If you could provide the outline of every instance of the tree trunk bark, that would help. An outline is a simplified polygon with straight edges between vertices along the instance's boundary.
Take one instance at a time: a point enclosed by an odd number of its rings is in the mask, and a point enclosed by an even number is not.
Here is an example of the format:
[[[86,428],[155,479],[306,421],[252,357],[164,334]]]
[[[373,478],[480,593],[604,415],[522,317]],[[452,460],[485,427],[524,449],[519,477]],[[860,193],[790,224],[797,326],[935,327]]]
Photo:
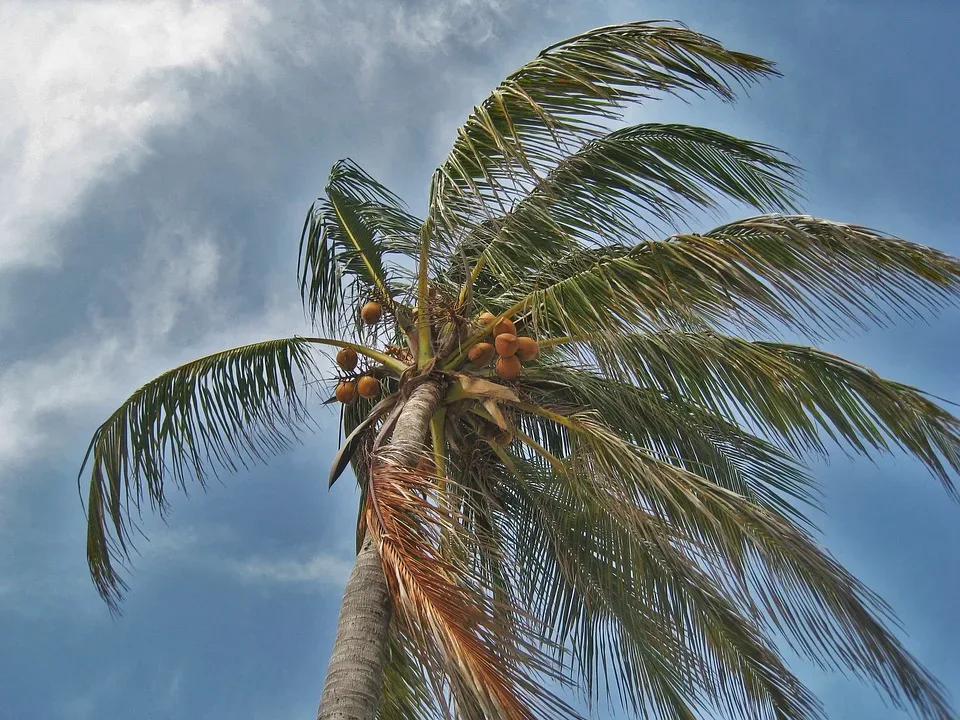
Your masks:
[[[344,592],[334,645],[316,720],[375,720],[379,706],[392,606],[379,555],[371,536],[367,534]],[[391,460],[413,468],[425,450],[430,420],[440,399],[440,387],[436,382],[426,381],[414,389],[401,412],[390,440]]]

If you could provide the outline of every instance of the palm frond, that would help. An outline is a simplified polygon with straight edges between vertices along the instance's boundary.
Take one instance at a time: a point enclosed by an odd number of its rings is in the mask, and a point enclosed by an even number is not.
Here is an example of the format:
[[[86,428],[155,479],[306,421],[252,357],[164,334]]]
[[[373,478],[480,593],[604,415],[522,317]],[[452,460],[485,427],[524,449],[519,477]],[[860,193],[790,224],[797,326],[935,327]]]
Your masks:
[[[327,329],[341,327],[345,320],[354,320],[345,309],[364,297],[375,297],[391,307],[405,288],[395,280],[410,273],[401,266],[389,263],[388,256],[393,253],[411,257],[418,247],[417,234],[421,221],[405,211],[400,199],[349,160],[341,160],[333,166],[325,189],[326,199],[318,199],[308,211],[300,241],[298,272],[302,299],[315,323]]]
[[[859,453],[889,452],[896,449],[915,455],[939,480],[956,499],[957,491],[950,474],[960,472],[960,420],[910,386],[884,379],[865,367],[815,348],[791,344],[751,341],[714,333],[663,332],[659,333],[598,337],[585,343],[604,374],[663,392],[672,400],[690,400],[733,422],[747,421],[762,434],[796,454],[812,451],[826,453],[821,437],[825,435]]]
[[[463,241],[464,252],[476,261],[473,272],[474,279],[484,267],[503,287],[582,245],[631,239],[643,233],[641,220],[658,232],[662,225],[676,228],[678,222],[689,217],[692,208],[715,208],[722,195],[762,211],[791,210],[796,190],[793,180],[798,170],[773,147],[702,128],[671,124],[647,123],[624,128],[588,142],[580,150],[561,161],[504,216],[479,224]]]
[[[653,93],[710,92],[732,101],[734,83],[745,84],[774,73],[772,63],[751,55],[729,51],[714,40],[680,26],[654,22],[635,22],[596,29],[555,44],[505,79],[473,112],[459,131],[451,152],[434,175],[431,191],[429,217],[441,230],[452,231],[463,225],[481,220],[494,209],[497,216],[509,210],[509,196],[526,182],[537,182],[546,170],[584,141],[604,133],[603,123],[619,117],[626,104],[653,97]]]
[[[740,597],[744,607],[761,609],[764,629],[784,634],[793,648],[824,668],[850,672],[875,684],[896,707],[912,708],[920,717],[941,720],[953,717],[941,686],[902,646],[886,625],[894,619],[889,607],[845,570],[800,529],[780,515],[681,468],[665,463],[628,441],[589,414],[564,417],[549,410],[520,403],[518,409],[553,419],[576,439],[570,472],[587,475],[612,514],[619,508],[642,508],[697,543],[686,550],[697,553],[699,564],[732,595]]]
[[[112,610],[116,610],[126,585],[114,565],[129,560],[133,533],[144,502],[162,515],[168,510],[166,483],[172,482],[186,493],[190,477],[203,485],[211,472],[230,470],[286,449],[309,422],[304,395],[306,381],[317,376],[308,339],[290,338],[247,345],[209,355],[167,372],[135,391],[94,434],[81,467],[78,482],[89,465],[87,560],[96,588]]]
[[[802,508],[818,507],[815,483],[793,458],[766,441],[745,431],[722,416],[678,394],[666,394],[655,386],[639,387],[631,382],[596,374],[591,367],[577,368],[574,364],[551,362],[545,359],[527,369],[519,381],[519,390],[535,404],[559,408],[566,414],[593,410],[598,413],[626,439],[647,449],[657,457],[697,474],[760,505],[776,510],[802,525],[810,526]],[[551,433],[552,424],[540,417],[527,415],[522,418],[524,425],[556,455],[569,454],[569,448],[564,446],[565,438]]]
[[[503,483],[501,494],[517,530],[515,543],[526,596],[534,599],[536,614],[551,619],[558,639],[565,641],[576,662],[575,670],[582,678],[588,698],[599,699],[599,685],[609,686],[609,675],[615,681],[620,704],[627,711],[643,717],[682,718],[713,710],[725,711],[732,717],[759,718],[819,718],[823,715],[815,698],[788,670],[768,639],[741,606],[682,553],[685,542],[672,527],[633,507],[612,513],[588,482],[570,472],[557,476],[552,468],[537,468],[517,456],[508,461],[516,471],[515,483]]]
[[[909,315],[955,302],[960,291],[960,260],[941,252],[857,226],[802,216],[768,216],[747,219],[718,228],[707,235],[676,235],[665,241],[577,250],[504,294],[495,306],[510,315],[527,312],[546,336],[659,328],[741,330],[775,335],[785,327],[816,337],[834,334],[850,323],[861,326],[867,321],[884,323],[894,314]]]

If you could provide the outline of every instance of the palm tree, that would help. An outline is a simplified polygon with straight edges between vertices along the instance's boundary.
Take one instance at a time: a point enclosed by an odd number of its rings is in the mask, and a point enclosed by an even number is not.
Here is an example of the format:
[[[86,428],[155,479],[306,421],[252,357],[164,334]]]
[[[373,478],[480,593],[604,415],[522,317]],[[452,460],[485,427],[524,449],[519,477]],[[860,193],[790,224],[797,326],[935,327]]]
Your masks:
[[[821,718],[821,704],[785,665],[782,648],[875,684],[893,704],[930,719],[953,718],[942,688],[898,642],[891,610],[820,547],[808,516],[818,491],[799,458],[826,451],[824,436],[867,456],[898,449],[916,455],[956,499],[951,477],[960,467],[960,422],[921,392],[814,347],[758,338],[797,333],[816,342],[847,328],[918,315],[954,300],[960,287],[960,260],[865,227],[796,214],[796,167],[777,149],[694,126],[648,123],[610,130],[625,106],[661,95],[708,92],[732,101],[735,89],[776,73],[772,64],[674,24],[638,22],[596,29],[551,46],[500,84],[470,115],[432,180],[425,218],[414,217],[396,196],[351,161],[338,161],[306,219],[300,247],[299,290],[318,331],[341,337],[292,337],[226,350],[177,367],[140,388],[96,431],[83,464],[90,472],[87,555],[95,587],[115,611],[126,586],[119,569],[128,561],[141,504],[165,514],[170,483],[180,487],[282,450],[311,426],[311,399],[339,402],[345,438],[330,474],[331,485],[351,463],[360,487],[356,565],[348,581],[318,718],[458,718],[467,720],[579,717],[551,688],[571,686],[592,703],[611,701],[641,717]],[[761,214],[698,234],[682,229],[699,213],[724,201],[746,204]],[[337,365],[317,360],[335,351]]]

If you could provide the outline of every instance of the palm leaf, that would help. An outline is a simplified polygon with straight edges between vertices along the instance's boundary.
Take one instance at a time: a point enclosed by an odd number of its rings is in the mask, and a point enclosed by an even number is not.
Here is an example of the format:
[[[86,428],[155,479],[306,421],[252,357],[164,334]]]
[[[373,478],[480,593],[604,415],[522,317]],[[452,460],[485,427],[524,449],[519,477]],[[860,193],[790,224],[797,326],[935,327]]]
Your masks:
[[[459,131],[450,154],[434,175],[431,189],[429,219],[443,229],[451,230],[489,215],[493,207],[501,214],[508,209],[505,195],[525,181],[534,182],[583,140],[603,134],[603,122],[618,118],[626,104],[652,97],[652,93],[712,92],[727,100],[733,100],[733,83],[747,83],[773,73],[773,64],[755,56],[729,51],[712,39],[684,28],[656,22],[636,22],[599,28],[556,44],[509,76],[473,112]]]
[[[116,609],[126,585],[113,565],[129,559],[133,531],[144,500],[163,516],[168,508],[166,483],[171,481],[185,493],[190,476],[203,485],[211,472],[230,470],[286,449],[309,422],[303,395],[305,383],[317,375],[307,338],[291,338],[257,343],[215,353],[170,370],[134,392],[93,435],[80,471],[81,479],[88,465],[91,471],[87,511],[88,521],[87,558],[95,585],[112,610]]]
[[[608,511],[626,519],[618,508],[643,508],[695,543],[687,552],[695,552],[701,567],[747,608],[760,608],[765,630],[783,634],[794,649],[826,669],[849,671],[876,684],[897,707],[911,707],[921,717],[942,720],[953,717],[940,685],[903,647],[885,624],[894,618],[888,606],[840,566],[805,533],[777,513],[761,507],[690,472],[661,461],[589,415],[565,417],[546,409],[519,403],[518,409],[554,420],[577,440],[570,471],[589,477]],[[653,541],[657,533],[639,524],[636,529]]]
[[[426,720],[440,720],[446,716],[439,710],[424,669],[417,660],[415,650],[410,639],[404,635],[398,622],[394,619],[391,623],[381,694],[380,706],[377,715],[377,720],[410,720],[414,718]]]
[[[497,620],[492,594],[483,585],[482,577],[452,556],[439,551],[460,528],[457,516],[438,512],[435,478],[429,474],[378,461],[371,473],[366,516],[369,530],[376,538],[391,594],[405,631],[415,640],[419,652],[418,659],[433,679],[447,677],[447,688],[454,693],[465,690],[487,718],[514,720],[578,716],[575,712],[532,679],[528,673],[550,673],[550,667],[537,643],[505,628]],[[467,545],[483,541],[473,532]]]
[[[960,420],[910,386],[882,378],[865,367],[826,352],[805,346],[767,342],[753,342],[721,334],[664,332],[599,338],[587,344],[603,373],[665,392],[670,399],[690,400],[734,422],[745,420],[795,454],[811,451],[826,453],[821,433],[859,453],[886,452],[897,449],[911,453],[925,464],[956,499],[957,492],[949,473],[960,472]]]
[[[673,528],[634,508],[612,513],[583,480],[567,472],[557,477],[552,467],[537,469],[517,456],[508,462],[517,471],[514,483],[505,484],[502,495],[518,531],[516,541],[522,561],[525,596],[535,599],[536,614],[553,619],[558,639],[565,638],[589,697],[598,698],[599,686],[614,678],[621,706],[630,713],[646,717],[683,718],[718,709],[737,717],[820,718],[823,714],[810,692],[788,671],[769,640],[734,600],[681,552],[684,541]],[[658,543],[634,531],[638,511],[647,530],[657,527]]]
[[[796,192],[793,182],[797,169],[774,148],[698,127],[649,123],[623,128],[589,142],[560,163],[504,216],[478,225],[463,242],[469,257],[478,256],[472,275],[475,279],[483,267],[506,287],[532,270],[544,266],[579,245],[630,239],[642,233],[637,216],[658,228],[662,222],[674,227],[694,208],[715,208],[721,195],[763,211],[793,209],[791,201]]]
[[[785,514],[796,522],[808,525],[809,521],[798,505],[817,508],[815,483],[791,457],[767,442],[750,434],[720,415],[676,393],[668,395],[655,388],[638,387],[632,383],[597,375],[592,368],[576,368],[570,365],[542,361],[529,369],[520,377],[520,388],[535,404],[562,409],[565,414],[592,410],[600,414],[628,440],[647,449],[657,457],[697,474],[758,504]],[[552,424],[540,417],[526,415],[522,420],[533,435],[543,441],[554,455],[563,455],[569,452],[562,438],[551,432]]]
[[[375,297],[391,307],[403,289],[392,277],[410,274],[402,266],[388,263],[389,254],[398,253],[409,257],[416,252],[419,220],[404,210],[401,200],[348,159],[333,165],[325,191],[327,198],[317,200],[308,211],[300,242],[298,270],[302,300],[316,323],[325,328],[338,328],[347,319],[354,320],[346,310],[364,297]],[[353,285],[344,287],[344,279],[352,280]]]
[[[960,289],[960,261],[944,253],[864,228],[805,216],[762,216],[724,226],[704,235],[679,235],[665,241],[576,251],[505,295],[500,302],[508,314],[530,312],[545,334],[552,335],[662,327],[735,329],[776,334],[783,326],[815,336],[834,333],[846,324],[889,320],[891,311],[905,316],[954,302]]]

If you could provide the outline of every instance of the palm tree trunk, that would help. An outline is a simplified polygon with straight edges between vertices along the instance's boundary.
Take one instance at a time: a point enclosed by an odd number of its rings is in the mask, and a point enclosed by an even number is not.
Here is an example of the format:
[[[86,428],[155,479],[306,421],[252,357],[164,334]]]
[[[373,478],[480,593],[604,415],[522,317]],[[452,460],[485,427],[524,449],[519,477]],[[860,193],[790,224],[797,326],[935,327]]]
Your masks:
[[[375,720],[379,706],[390,621],[392,610],[389,593],[377,549],[371,537],[367,534],[344,592],[334,645],[316,720]],[[390,440],[391,460],[414,468],[424,451],[430,420],[440,399],[440,387],[436,382],[428,381],[415,388],[404,406]]]

